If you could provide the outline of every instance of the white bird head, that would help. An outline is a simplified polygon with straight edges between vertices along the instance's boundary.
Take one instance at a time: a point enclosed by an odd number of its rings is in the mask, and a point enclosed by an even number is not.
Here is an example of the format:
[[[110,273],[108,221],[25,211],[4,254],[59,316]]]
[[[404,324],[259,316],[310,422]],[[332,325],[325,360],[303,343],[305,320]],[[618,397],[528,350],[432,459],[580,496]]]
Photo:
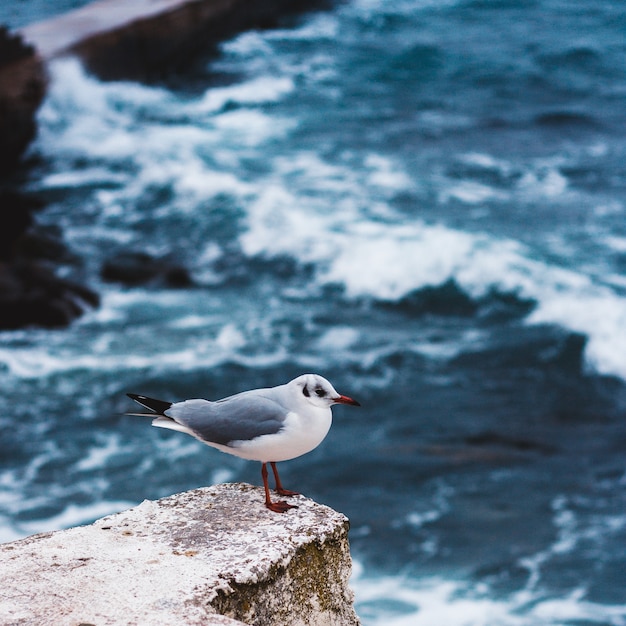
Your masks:
[[[332,406],[334,404],[346,404],[356,406],[361,406],[358,402],[347,396],[339,394],[328,380],[321,376],[316,374],[304,374],[291,381],[287,386],[295,388],[296,393],[303,399],[316,407],[325,408]]]

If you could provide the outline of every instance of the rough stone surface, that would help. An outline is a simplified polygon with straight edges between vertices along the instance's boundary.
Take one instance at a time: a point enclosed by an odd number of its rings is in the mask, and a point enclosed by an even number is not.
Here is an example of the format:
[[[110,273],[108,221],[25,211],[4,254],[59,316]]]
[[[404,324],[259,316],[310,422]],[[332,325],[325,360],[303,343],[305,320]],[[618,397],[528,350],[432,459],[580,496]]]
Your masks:
[[[61,625],[93,624],[164,625],[237,624],[284,626],[348,626],[359,623],[353,608],[353,596],[348,584],[351,566],[347,534],[349,523],[345,516],[301,496],[289,499],[299,507],[281,515],[266,510],[262,489],[243,484],[226,484],[182,493],[156,501],[146,501],[133,509],[100,519],[92,525],[37,535],[0,546],[0,623],[20,625],[50,624]]]

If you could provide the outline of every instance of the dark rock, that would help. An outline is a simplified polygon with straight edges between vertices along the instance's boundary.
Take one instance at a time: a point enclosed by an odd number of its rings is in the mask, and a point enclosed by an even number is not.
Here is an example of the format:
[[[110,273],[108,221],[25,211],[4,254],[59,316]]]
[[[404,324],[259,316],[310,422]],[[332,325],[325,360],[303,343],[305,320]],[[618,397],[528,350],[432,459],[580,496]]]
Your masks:
[[[193,56],[205,52],[219,42],[245,29],[275,26],[284,15],[293,14],[327,5],[328,0],[172,0],[157,3],[152,0],[109,0],[90,4],[46,21],[27,26],[23,31],[28,40],[33,43],[44,57],[49,58],[69,53],[78,56],[90,71],[105,80],[129,79],[158,79],[170,72],[185,67]]]
[[[97,306],[99,302],[97,294],[83,286],[55,275],[51,269],[38,261],[25,259],[11,264],[0,263],[0,328],[8,330],[34,326],[48,328],[65,327],[82,314],[88,306]]]
[[[419,315],[430,314],[446,316],[469,316],[474,315],[478,307],[469,295],[465,293],[454,280],[450,279],[440,285],[423,287],[408,294],[397,302],[390,303],[385,302],[378,305],[385,308],[393,308],[408,315]]]
[[[45,95],[47,84],[46,71],[42,60],[35,52],[33,47],[24,43],[20,35],[11,33],[4,27],[0,26],[0,175],[6,174],[17,166],[24,151],[36,134],[35,114]]]
[[[37,201],[26,196],[9,191],[0,190],[0,261],[7,261],[13,258],[16,252],[16,243],[19,239],[33,223],[32,212],[40,206]]]
[[[36,225],[29,229],[16,241],[15,246],[16,253],[18,257],[51,261],[55,263],[64,262],[72,262],[76,261],[75,257],[71,254],[62,239],[62,234],[59,228],[50,226],[43,228],[40,226]]]
[[[65,327],[82,314],[89,306],[98,306],[99,298],[93,291],[75,282],[57,277],[52,267],[73,260],[62,239],[59,229],[38,227],[34,222],[33,213],[42,207],[38,198],[5,190],[0,192],[0,329],[15,329],[34,326],[49,328]]]
[[[191,285],[192,281],[187,269],[165,258],[156,258],[146,253],[140,252],[125,252],[107,260],[103,266],[101,274],[104,281],[121,283],[128,286],[136,286],[150,283],[155,284],[162,284],[169,287],[186,287]]]

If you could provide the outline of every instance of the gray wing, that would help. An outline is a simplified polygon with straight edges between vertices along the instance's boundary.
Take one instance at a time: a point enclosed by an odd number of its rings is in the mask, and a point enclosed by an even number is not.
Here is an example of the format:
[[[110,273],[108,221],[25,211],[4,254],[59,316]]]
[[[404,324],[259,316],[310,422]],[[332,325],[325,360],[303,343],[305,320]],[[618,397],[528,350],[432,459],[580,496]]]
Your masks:
[[[196,399],[174,404],[164,412],[166,416],[187,427],[204,441],[225,445],[237,440],[250,440],[263,435],[278,433],[283,426],[287,412],[282,405],[267,397],[248,393],[243,393],[215,402]]]

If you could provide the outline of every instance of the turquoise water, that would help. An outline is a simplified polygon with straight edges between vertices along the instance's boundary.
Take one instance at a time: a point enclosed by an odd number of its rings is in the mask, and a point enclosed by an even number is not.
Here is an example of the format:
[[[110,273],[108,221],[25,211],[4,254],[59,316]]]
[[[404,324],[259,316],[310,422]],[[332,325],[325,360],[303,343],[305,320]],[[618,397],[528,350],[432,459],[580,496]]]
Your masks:
[[[317,371],[363,404],[359,410],[337,407],[329,438],[312,454],[280,465],[284,483],[350,516],[358,612],[365,624],[537,625],[626,624],[626,475],[624,470],[626,386],[626,132],[625,8],[618,2],[445,2],[346,2],[273,30],[247,32],[221,45],[220,54],[159,85],[99,82],[69,59],[52,64],[50,94],[40,112],[40,134],[30,154],[35,163],[22,186],[47,200],[38,222],[59,227],[74,256],[61,271],[99,289],[104,303],[67,330],[0,332],[2,454],[0,464],[0,539],[86,522],[141,501],[216,482],[242,480],[260,484],[259,467],[121,415],[131,408],[127,390],[172,400],[195,396],[213,399],[253,387],[279,384],[305,371]],[[194,280],[191,288],[173,289],[154,284],[134,289],[103,281],[99,272],[107,259],[136,250],[186,266]]]

